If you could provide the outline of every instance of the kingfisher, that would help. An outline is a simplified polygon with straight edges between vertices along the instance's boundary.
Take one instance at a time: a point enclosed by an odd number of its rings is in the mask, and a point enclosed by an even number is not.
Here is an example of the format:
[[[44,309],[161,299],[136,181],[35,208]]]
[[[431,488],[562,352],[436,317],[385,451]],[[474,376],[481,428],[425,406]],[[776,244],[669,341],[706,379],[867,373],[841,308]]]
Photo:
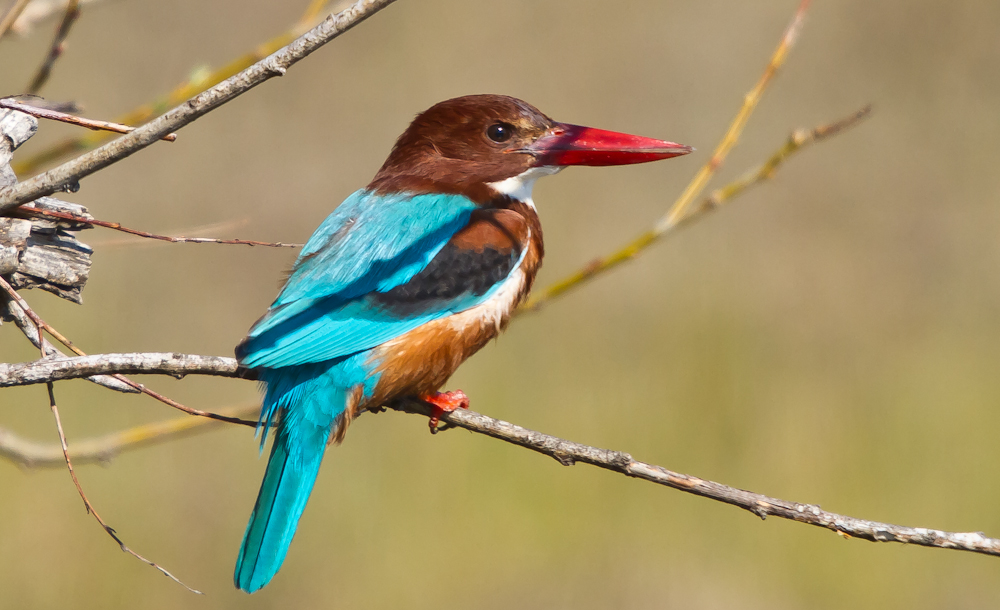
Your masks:
[[[542,228],[531,196],[535,180],[572,165],[605,166],[641,163],[685,155],[693,149],[671,142],[557,122],[521,100],[502,95],[471,95],[440,102],[417,116],[399,138],[369,186],[350,195],[324,220],[303,248],[278,296],[235,350],[241,366],[255,370],[265,389],[257,433],[277,428],[264,476],[237,558],[234,579],[236,587],[251,594],[267,584],[281,567],[315,481],[328,444],[341,442],[352,420],[362,412],[404,397],[416,397],[432,405],[431,430],[435,431],[443,413],[470,406],[463,391],[438,392],[460,364],[498,335],[529,292],[544,255]]]

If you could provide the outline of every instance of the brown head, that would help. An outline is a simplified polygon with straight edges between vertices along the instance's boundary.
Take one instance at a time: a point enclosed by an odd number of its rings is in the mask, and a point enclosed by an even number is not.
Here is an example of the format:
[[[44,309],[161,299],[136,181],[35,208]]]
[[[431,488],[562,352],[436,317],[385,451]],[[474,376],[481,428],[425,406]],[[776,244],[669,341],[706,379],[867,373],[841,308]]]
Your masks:
[[[530,182],[541,175],[555,172],[567,165],[617,165],[646,162],[686,154],[692,149],[675,143],[555,122],[531,105],[512,97],[499,95],[471,95],[443,101],[418,115],[397,141],[390,154],[368,188],[378,192],[439,192],[463,194],[482,204],[517,187],[509,186],[525,176],[530,197]]]

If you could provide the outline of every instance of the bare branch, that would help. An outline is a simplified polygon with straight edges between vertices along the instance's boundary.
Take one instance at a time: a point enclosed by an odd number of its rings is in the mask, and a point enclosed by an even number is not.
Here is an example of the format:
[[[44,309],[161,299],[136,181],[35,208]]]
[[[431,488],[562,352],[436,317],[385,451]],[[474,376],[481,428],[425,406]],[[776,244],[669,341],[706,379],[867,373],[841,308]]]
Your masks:
[[[373,14],[391,4],[394,0],[358,0],[355,4],[341,12],[330,16],[317,26],[274,53],[232,77],[208,89],[129,134],[120,137],[97,149],[32,178],[0,190],[0,214],[39,197],[61,191],[79,189],[79,180],[116,162],[148,146],[164,136],[184,126],[273,77],[283,75],[291,66]]]
[[[47,385],[51,411],[53,414],[59,437],[60,445],[66,466],[88,513],[91,514],[108,535],[119,545],[120,549],[157,570],[190,591],[199,594],[203,593],[188,586],[168,571],[154,562],[140,555],[128,547],[119,536],[116,531],[103,520],[96,511],[85,493],[74,471],[67,442],[54,395],[53,383],[49,381]]]
[[[136,128],[130,126],[112,122],[84,118],[64,112],[27,104],[11,98],[1,98],[0,107],[16,110],[37,117],[71,124],[98,131],[107,131],[125,134],[133,132]],[[172,142],[178,137],[172,132],[159,139]]]
[[[825,511],[816,505],[791,502],[731,487],[635,460],[629,454],[585,445],[534,431],[468,410],[459,410],[440,417],[448,424],[506,441],[552,457],[566,465],[583,462],[632,477],[639,478],[742,508],[761,517],[774,516],[829,529],[846,536],[881,542],[894,542],[960,550],[1000,556],[1000,539],[989,538],[980,533],[960,533],[902,526],[860,519]],[[38,361],[13,365],[0,365],[0,387],[50,382],[96,374],[132,373],[195,374],[236,376],[237,362],[232,358],[177,354],[103,354],[105,355]],[[429,406],[420,401],[404,400],[386,406],[395,410],[430,416]]]
[[[69,0],[62,20],[57,30],[46,58],[28,87],[27,92],[31,94],[37,94],[48,80],[53,66],[65,49],[65,42],[73,25],[80,16],[80,0]]]

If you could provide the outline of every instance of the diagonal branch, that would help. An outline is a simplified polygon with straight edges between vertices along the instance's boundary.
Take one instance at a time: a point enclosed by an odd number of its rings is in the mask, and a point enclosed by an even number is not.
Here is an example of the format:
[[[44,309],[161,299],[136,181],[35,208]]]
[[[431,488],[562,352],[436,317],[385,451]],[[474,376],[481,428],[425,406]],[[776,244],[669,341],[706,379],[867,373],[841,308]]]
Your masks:
[[[325,20],[287,45],[232,77],[208,89],[132,132],[116,139],[99,148],[27,180],[0,190],[0,214],[39,197],[66,190],[77,190],[81,179],[125,158],[152,144],[164,136],[190,123],[271,78],[282,75],[296,63],[396,0],[359,0],[351,6]]]
[[[448,424],[489,436],[553,457],[565,465],[583,462],[635,478],[639,478],[699,496],[737,506],[763,518],[774,516],[828,529],[843,535],[879,542],[895,542],[1000,556],[1000,539],[989,538],[981,533],[966,533],[902,526],[856,518],[822,510],[819,506],[787,501],[739,489],[635,460],[629,454],[581,444],[538,432],[467,410],[459,410],[440,417]],[[178,354],[138,354],[111,354],[54,360],[47,359],[13,365],[0,365],[0,387],[51,382],[97,374],[133,373],[192,374],[238,376],[237,362],[232,358]],[[404,400],[386,406],[399,411],[429,415],[429,406],[420,401]]]
[[[568,466],[581,462],[742,508],[764,519],[769,515],[828,529],[844,536],[861,538],[875,542],[892,542],[958,550],[1000,556],[1000,539],[989,538],[980,532],[949,532],[933,529],[908,527],[866,520],[824,511],[818,505],[795,503],[735,488],[689,475],[671,471],[663,467],[635,460],[627,453],[594,447],[558,438],[471,411],[460,409],[440,416],[445,423],[508,442],[547,455]],[[399,411],[430,416],[430,406],[421,401],[407,400],[386,406]]]
[[[241,56],[214,70],[201,67],[192,70],[190,77],[167,94],[134,109],[119,117],[117,122],[131,125],[144,123],[164,111],[232,76],[284,46],[309,29],[315,26],[330,0],[311,0],[306,10],[297,22],[287,31],[260,44],[252,51]],[[18,176],[30,174],[42,167],[72,154],[92,149],[111,138],[108,133],[95,133],[63,141],[16,162],[12,166]],[[85,4],[95,0],[84,0]]]
[[[786,59],[800,32],[810,0],[802,0],[791,22],[785,31],[764,72],[751,91],[747,93],[742,106],[709,160],[698,172],[681,195],[675,202],[668,213],[657,226],[668,226],[677,222],[684,216],[688,208],[707,185],[708,181],[721,165],[728,154],[738,141],[741,134],[762,96],[764,91]]]

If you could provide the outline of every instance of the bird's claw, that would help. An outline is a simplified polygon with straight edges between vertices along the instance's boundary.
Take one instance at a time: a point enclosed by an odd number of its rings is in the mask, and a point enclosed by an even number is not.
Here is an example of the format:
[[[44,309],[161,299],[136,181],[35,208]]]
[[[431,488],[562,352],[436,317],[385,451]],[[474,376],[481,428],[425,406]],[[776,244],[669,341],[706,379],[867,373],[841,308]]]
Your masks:
[[[432,406],[429,422],[430,431],[433,435],[439,431],[438,425],[440,421],[440,417],[445,413],[454,411],[460,408],[468,409],[470,404],[469,399],[465,393],[460,390],[442,393],[438,392],[431,395],[426,395],[419,397],[425,402]]]

